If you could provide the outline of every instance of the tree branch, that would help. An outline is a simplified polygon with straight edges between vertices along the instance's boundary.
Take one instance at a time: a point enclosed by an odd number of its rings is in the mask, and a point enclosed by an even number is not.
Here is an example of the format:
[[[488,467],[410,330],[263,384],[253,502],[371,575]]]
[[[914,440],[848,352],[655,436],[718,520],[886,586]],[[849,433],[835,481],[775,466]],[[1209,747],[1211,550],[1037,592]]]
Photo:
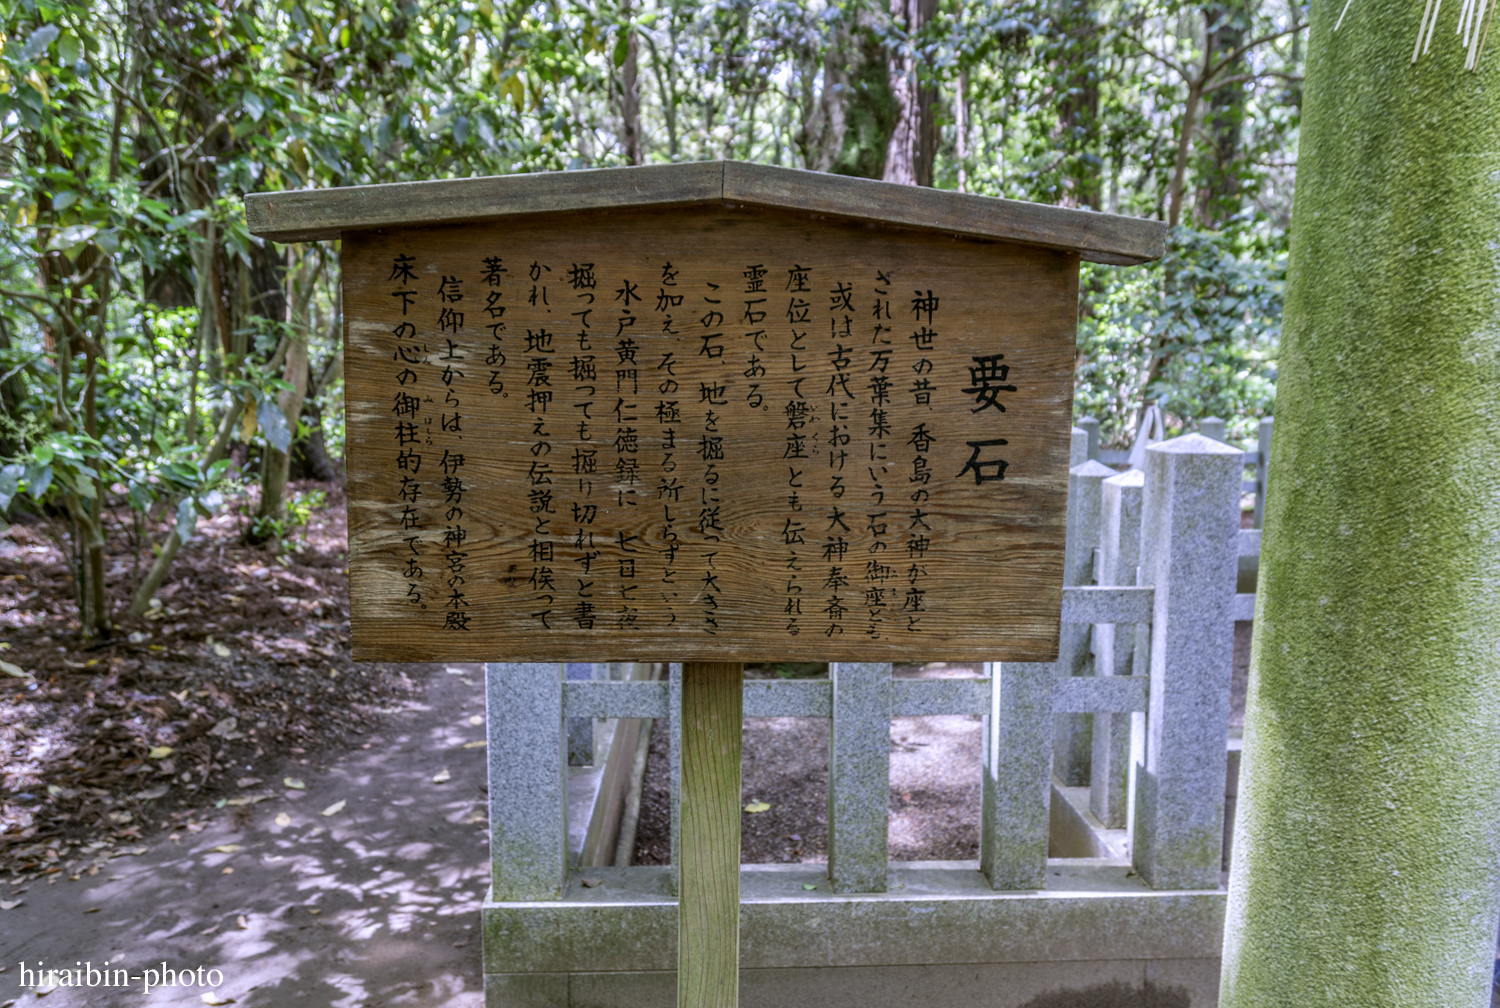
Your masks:
[[[1265,35],[1244,44],[1228,52],[1208,68],[1204,80],[1208,81],[1221,70],[1235,62],[1248,51],[1260,45],[1300,31],[1308,26],[1304,23],[1299,23],[1281,31]]]
[[[1189,79],[1188,71],[1182,65],[1168,57],[1159,54],[1153,50],[1141,39],[1136,35],[1126,32],[1125,37],[1136,45],[1141,53],[1159,62],[1175,72],[1185,81]]]

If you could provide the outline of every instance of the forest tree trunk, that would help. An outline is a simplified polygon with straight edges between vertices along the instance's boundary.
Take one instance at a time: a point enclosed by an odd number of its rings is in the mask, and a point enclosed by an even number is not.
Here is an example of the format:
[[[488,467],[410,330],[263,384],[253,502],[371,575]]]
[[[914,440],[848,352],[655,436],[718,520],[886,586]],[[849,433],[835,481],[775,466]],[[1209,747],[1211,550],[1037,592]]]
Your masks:
[[[623,30],[627,32],[625,57],[621,69],[621,93],[622,141],[626,162],[630,165],[642,165],[639,87],[639,35],[630,22],[632,15],[632,4],[626,3],[623,9]]]
[[[1239,212],[1241,204],[1241,135],[1246,115],[1246,86],[1242,83],[1213,88],[1207,95],[1203,126],[1210,139],[1210,148],[1199,175],[1202,180],[1198,195],[1197,217],[1202,226],[1215,230],[1222,228]],[[1204,10],[1206,27],[1211,36],[1210,50],[1230,55],[1246,42],[1246,25],[1249,15],[1242,0],[1228,0],[1207,5]],[[1244,55],[1226,64],[1217,76],[1235,78],[1246,71]]]
[[[308,347],[305,339],[292,338],[289,342],[282,378],[293,387],[285,390],[278,395],[278,404],[294,436],[297,428],[309,382]],[[289,476],[289,453],[281,451],[267,443],[265,449],[261,499],[255,517],[282,521],[285,517],[285,491]],[[247,538],[253,543],[265,542],[270,537],[252,530],[252,534]]]
[[[1094,0],[1064,0],[1054,8],[1059,32],[1070,41],[1053,67],[1059,83],[1057,146],[1067,157],[1069,166],[1066,187],[1058,196],[1058,205],[1099,210],[1102,204],[1102,161],[1098,149],[1101,142],[1100,115],[1100,57],[1101,37],[1097,21]]]
[[[904,45],[892,51],[890,61],[890,80],[897,112],[894,130],[889,140],[883,180],[900,184],[932,186],[936,150],[937,130],[935,113],[936,89],[931,83],[922,83],[915,45],[916,37],[936,12],[936,0],[891,0],[891,13],[893,20],[903,25],[912,44]]]
[[[1226,1008],[1478,1008],[1489,1004],[1500,891],[1500,445],[1500,259],[1500,63],[1491,52],[1471,75],[1447,20],[1429,54],[1411,64],[1420,8],[1400,0],[1356,0],[1334,34],[1343,0],[1314,0],[1273,448],[1223,958],[1220,1004]]]

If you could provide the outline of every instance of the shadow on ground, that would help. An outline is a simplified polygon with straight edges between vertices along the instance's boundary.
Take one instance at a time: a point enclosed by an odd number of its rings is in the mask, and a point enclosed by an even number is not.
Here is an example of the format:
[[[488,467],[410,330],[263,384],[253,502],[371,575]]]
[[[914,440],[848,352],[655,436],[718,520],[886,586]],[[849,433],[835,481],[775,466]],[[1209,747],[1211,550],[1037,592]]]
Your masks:
[[[483,1003],[479,909],[488,881],[484,748],[463,746],[484,739],[482,667],[449,664],[428,676],[424,694],[371,735],[368,747],[277,767],[275,780],[300,779],[306,788],[277,788],[277,797],[243,810],[225,809],[198,832],[159,838],[145,855],[112,861],[95,876],[7,889],[0,900],[22,902],[0,913],[0,1005],[81,1008],[204,1005],[207,992],[249,1007],[294,1004],[308,1008],[476,1007]],[[129,989],[62,985],[41,996],[20,969],[103,967],[107,959],[110,971],[125,967],[133,978]],[[144,992],[145,970],[220,970],[223,982],[168,986]]]

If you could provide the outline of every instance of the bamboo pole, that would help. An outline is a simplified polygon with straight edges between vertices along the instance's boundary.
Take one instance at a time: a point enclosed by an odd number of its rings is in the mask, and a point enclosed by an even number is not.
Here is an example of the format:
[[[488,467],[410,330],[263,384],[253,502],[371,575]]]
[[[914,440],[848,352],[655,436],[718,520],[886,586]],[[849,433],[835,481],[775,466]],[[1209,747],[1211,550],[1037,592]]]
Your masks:
[[[681,869],[678,953],[678,1008],[737,1008],[738,960],[742,688],[743,666],[739,663],[684,663],[682,686]]]

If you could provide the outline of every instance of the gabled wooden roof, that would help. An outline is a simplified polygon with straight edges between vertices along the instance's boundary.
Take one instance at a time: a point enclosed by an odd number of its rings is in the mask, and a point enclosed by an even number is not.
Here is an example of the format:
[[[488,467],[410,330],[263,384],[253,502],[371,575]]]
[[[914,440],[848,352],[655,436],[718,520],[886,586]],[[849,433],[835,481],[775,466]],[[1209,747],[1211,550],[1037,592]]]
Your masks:
[[[731,205],[759,206],[1075,252],[1086,261],[1131,265],[1162,257],[1167,227],[1162,222],[732,160],[658,165],[260,193],[245,197],[249,231],[282,243],[338,238],[345,231],[429,224],[476,222],[518,215],[612,208]]]

